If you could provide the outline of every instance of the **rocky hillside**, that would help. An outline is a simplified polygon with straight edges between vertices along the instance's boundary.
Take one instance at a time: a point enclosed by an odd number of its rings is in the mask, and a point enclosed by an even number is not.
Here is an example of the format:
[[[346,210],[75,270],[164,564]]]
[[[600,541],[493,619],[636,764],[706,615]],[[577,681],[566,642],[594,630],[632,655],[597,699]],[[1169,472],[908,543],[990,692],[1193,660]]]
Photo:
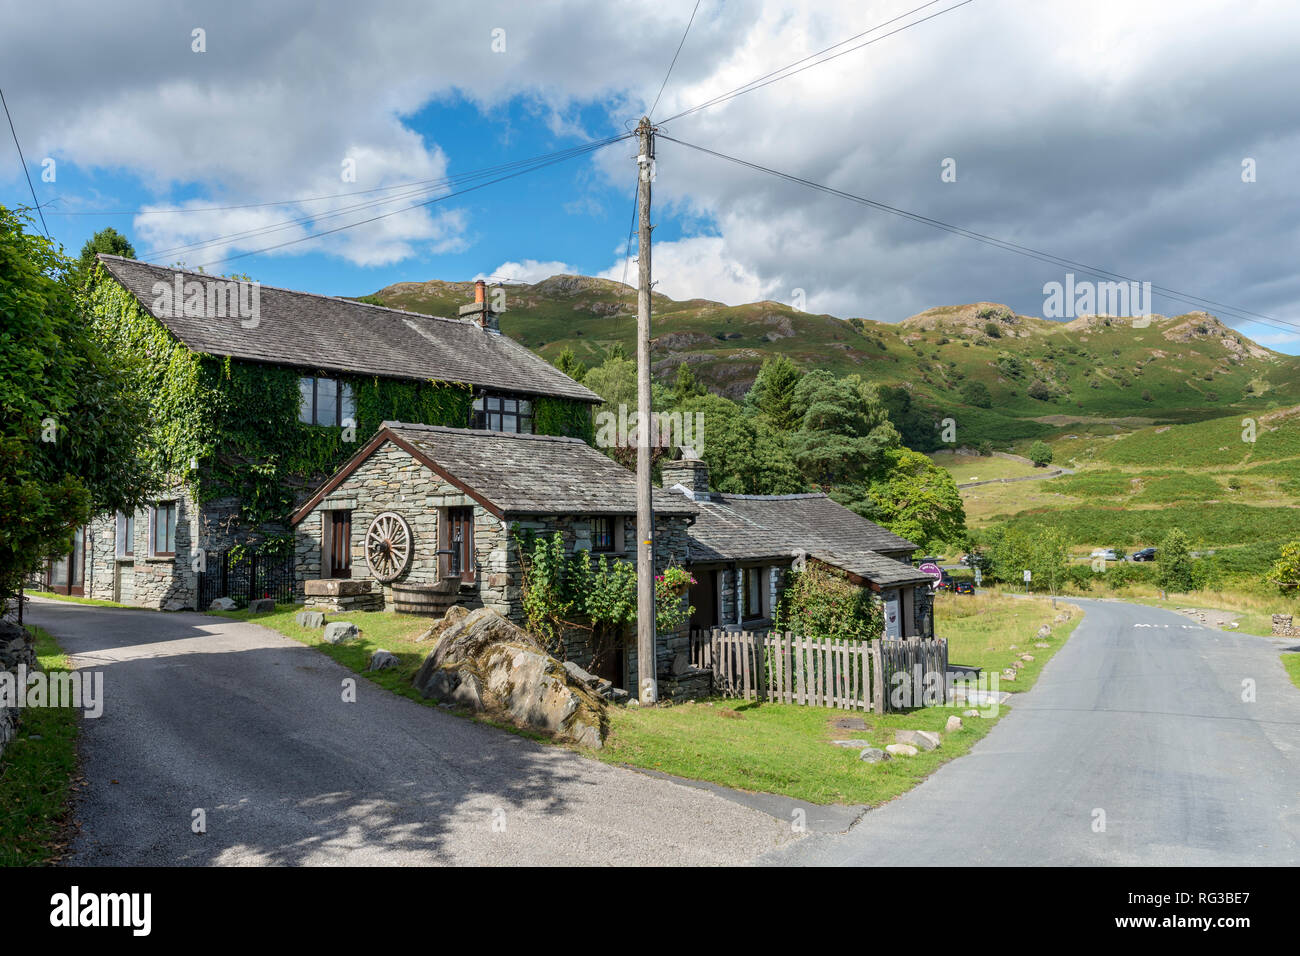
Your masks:
[[[824,367],[841,374],[855,372],[881,384],[906,387],[916,406],[932,418],[955,417],[966,441],[1011,439],[1096,428],[1129,429],[1141,423],[1195,421],[1232,415],[1235,407],[1275,407],[1300,402],[1300,359],[1265,349],[1204,312],[1154,317],[1147,328],[1134,328],[1131,321],[1090,315],[1067,323],[1016,314],[1001,304],[985,302],[931,309],[895,324],[806,313],[772,300],[730,307],[704,298],[682,301],[654,295],[654,365],[656,375],[667,381],[684,362],[714,391],[737,398],[748,389],[764,357],[782,353],[804,367]],[[502,331],[553,361],[566,347],[588,365],[602,362],[616,342],[632,354],[635,334],[635,290],[616,281],[580,276],[554,276],[538,283],[505,286]],[[392,307],[449,317],[473,297],[473,283],[400,283],[377,291],[375,298]]]

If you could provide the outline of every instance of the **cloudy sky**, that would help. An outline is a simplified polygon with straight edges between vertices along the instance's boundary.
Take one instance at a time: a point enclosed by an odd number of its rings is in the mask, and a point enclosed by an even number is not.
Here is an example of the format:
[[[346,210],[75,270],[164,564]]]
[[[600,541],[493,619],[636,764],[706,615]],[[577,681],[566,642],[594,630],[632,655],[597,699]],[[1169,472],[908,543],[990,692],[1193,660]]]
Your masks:
[[[625,133],[654,101],[694,8],[696,16],[654,115],[666,135],[944,222],[1232,307],[1212,310],[1262,343],[1300,353],[1300,109],[1300,6],[1292,0],[974,0],[970,2],[909,0],[710,0],[493,2],[239,3],[0,3],[0,80],[51,234],[74,254],[95,230],[112,224],[150,261],[248,274],[268,284],[355,296],[397,281],[495,276],[531,280],[562,271],[623,277],[635,179],[634,146],[627,139],[535,169],[511,164]],[[809,310],[895,321],[931,306],[989,300],[1041,315],[1044,282],[1063,281],[1067,270],[775,178],[660,139],[656,174],[654,271],[659,290],[679,298],[804,300]],[[683,117],[671,117],[901,15],[894,23],[833,51],[844,55]],[[32,204],[17,152],[9,138],[0,143],[0,204]],[[1174,315],[1194,306],[1156,295],[1154,311]]]

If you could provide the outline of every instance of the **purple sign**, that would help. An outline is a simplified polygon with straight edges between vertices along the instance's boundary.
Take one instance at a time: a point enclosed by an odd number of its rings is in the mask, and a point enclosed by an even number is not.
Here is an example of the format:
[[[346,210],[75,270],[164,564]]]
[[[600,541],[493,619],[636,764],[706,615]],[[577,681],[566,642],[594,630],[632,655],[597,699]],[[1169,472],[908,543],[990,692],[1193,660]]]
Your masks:
[[[943,579],[943,570],[936,564],[932,562],[926,562],[919,565],[918,570],[923,573],[933,577],[936,584]]]

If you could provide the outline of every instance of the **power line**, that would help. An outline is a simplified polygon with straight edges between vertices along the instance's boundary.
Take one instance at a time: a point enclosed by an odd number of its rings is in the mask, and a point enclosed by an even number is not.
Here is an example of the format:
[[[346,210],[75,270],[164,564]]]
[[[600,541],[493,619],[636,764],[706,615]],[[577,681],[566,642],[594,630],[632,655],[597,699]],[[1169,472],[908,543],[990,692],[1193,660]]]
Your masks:
[[[488,174],[557,154],[550,153],[455,175],[393,184],[365,189],[313,196],[213,206],[201,206],[80,211],[62,211],[52,210],[52,215],[72,216],[94,216],[147,215],[202,213],[286,205],[293,205],[402,189],[425,186],[435,188],[442,185],[448,185],[473,174]]]
[[[754,79],[742,85],[656,123],[662,125],[779,81],[875,43],[915,26],[936,18],[975,1],[964,0],[944,9],[904,25],[894,30],[824,58],[818,59],[831,51],[877,31],[932,6],[942,0],[931,0],[921,5],[845,40]]]
[[[396,195],[349,205],[325,214],[311,214],[264,225],[242,231],[152,252],[155,258],[228,243],[234,240],[265,236],[304,224],[331,220],[355,211],[382,206],[395,201],[428,193],[440,188],[480,179],[498,172],[531,166],[553,158],[566,159],[619,140],[626,136],[615,136],[579,146],[467,172],[431,181],[434,185],[411,190]]]
[[[663,81],[660,90],[647,114],[652,116],[663,93],[688,35],[699,7],[701,0],[696,0],[692,13]]]
[[[41,204],[36,195],[14,126],[13,122],[3,95],[4,91],[0,90],[0,102],[3,106],[20,159],[24,173],[29,186],[36,209],[40,218],[44,232],[49,240],[53,241],[46,224]]]
[[[1072,268],[1098,277],[1135,283],[1140,280],[1094,266],[994,237],[912,212],[716,151],[660,133],[661,138],[732,163],[916,222],[1053,265]],[[1255,321],[1285,330],[1300,328],[1300,324],[1254,312],[1152,283],[1150,288],[1165,298],[1203,308],[1207,305],[1228,313],[1229,317],[1241,321]]]
[[[547,167],[599,149],[628,137],[632,134],[621,134],[602,141],[597,141],[519,170],[448,194],[362,220],[262,248],[226,257],[201,264],[202,268],[255,255],[329,235],[439,202]]]

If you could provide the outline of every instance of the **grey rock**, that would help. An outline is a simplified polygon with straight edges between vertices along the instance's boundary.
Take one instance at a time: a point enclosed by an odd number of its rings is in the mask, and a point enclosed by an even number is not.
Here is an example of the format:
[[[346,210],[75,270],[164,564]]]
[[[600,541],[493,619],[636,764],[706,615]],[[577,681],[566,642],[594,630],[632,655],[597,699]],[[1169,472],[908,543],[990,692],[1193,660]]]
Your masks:
[[[840,718],[833,721],[833,726],[838,729],[849,730],[867,730],[868,727],[864,719],[859,717],[851,717],[847,718]]]
[[[349,622],[336,621],[326,625],[323,634],[323,641],[332,644],[338,644],[358,637],[360,632],[356,625]]]
[[[980,718],[982,716],[978,710],[973,709],[969,709],[962,712],[962,716],[968,718]]]
[[[680,652],[675,655],[671,665],[671,674],[674,676],[679,676],[686,673],[691,667],[689,655],[684,652]]]
[[[459,605],[453,605],[446,610],[443,617],[432,625],[416,639],[418,643],[435,642],[442,634],[446,630],[469,615],[470,611]]]
[[[320,628],[325,626],[325,620],[324,613],[319,611],[302,611],[297,614],[295,619],[298,626],[305,628]]]
[[[367,668],[368,671],[379,671],[394,668],[400,666],[400,659],[390,652],[384,649],[378,649],[371,654]]]
[[[945,726],[945,732],[953,732],[962,730],[963,726],[962,719],[956,715],[952,715],[948,719]]]
[[[248,609],[251,614],[268,613],[275,611],[275,603],[274,599],[266,598],[261,599],[254,599],[249,602]]]
[[[931,731],[911,730],[896,730],[895,739],[898,744],[909,744],[928,751],[938,748],[941,744],[940,734]]]
[[[161,610],[169,612],[179,611],[185,609],[185,603],[179,599],[173,599],[163,603]]]
[[[872,742],[864,739],[837,739],[830,742],[834,745],[842,747],[858,749],[872,746]]]
[[[885,750],[888,754],[898,756],[914,756],[918,754],[917,747],[907,744],[894,743],[886,746]]]
[[[213,600],[209,606],[209,610],[218,611],[231,611],[235,609],[237,605],[233,598],[225,597],[220,597]]]
[[[873,747],[869,747],[862,750],[859,757],[861,761],[869,763],[878,763],[890,760],[892,759],[892,755],[884,750]]]
[[[578,673],[546,652],[530,635],[490,608],[481,608],[458,617],[442,629],[414,679],[414,685],[424,696],[503,716],[517,724],[542,730],[592,748],[602,745],[606,727],[605,702],[589,685],[599,680],[578,666]]]
[[[570,676],[584,684],[595,687],[600,680],[572,661],[564,661],[563,666]]]

